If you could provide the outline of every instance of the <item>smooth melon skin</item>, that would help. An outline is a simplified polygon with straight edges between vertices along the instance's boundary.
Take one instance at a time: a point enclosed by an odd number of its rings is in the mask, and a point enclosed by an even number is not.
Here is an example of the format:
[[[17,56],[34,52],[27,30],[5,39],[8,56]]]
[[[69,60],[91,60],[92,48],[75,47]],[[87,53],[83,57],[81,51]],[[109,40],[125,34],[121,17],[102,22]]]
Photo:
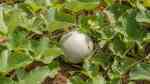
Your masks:
[[[93,43],[91,39],[89,37],[82,33],[75,31],[71,31],[73,32],[70,32],[64,35],[63,36],[61,40],[61,43],[62,49],[64,52],[64,57],[65,61],[73,63],[78,63],[82,62],[84,58],[87,58],[85,57],[89,56],[93,49]]]

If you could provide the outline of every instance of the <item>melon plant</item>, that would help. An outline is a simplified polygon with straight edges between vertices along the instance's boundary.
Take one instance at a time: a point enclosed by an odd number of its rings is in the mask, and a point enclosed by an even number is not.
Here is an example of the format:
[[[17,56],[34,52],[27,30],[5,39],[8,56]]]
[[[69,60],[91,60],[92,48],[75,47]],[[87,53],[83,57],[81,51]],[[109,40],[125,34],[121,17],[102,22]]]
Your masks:
[[[149,84],[150,78],[150,17],[149,0],[0,0],[0,84],[137,84],[144,83]]]

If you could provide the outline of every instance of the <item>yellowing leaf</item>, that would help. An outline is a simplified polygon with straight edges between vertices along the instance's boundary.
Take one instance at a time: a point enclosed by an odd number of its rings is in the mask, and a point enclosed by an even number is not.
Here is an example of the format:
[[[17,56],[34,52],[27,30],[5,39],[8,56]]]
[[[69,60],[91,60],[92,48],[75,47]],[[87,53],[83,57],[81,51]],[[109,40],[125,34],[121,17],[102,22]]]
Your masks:
[[[144,6],[146,7],[150,7],[150,0],[144,0]]]

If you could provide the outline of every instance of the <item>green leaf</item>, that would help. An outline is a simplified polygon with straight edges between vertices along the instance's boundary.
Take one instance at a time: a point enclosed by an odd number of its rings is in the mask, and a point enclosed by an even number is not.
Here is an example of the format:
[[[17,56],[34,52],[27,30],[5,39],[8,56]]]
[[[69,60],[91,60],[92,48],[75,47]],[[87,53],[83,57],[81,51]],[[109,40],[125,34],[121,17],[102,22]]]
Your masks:
[[[47,49],[43,55],[40,60],[43,62],[47,64],[52,62],[52,60],[53,60],[57,57],[61,55],[63,55],[63,51],[59,48],[57,47],[53,47],[48,49]]]
[[[97,76],[92,79],[93,81],[93,83],[91,84],[106,84],[106,82],[103,76],[97,75],[99,76]]]
[[[5,50],[1,53],[0,58],[0,64],[1,62],[0,67],[0,72],[4,73],[5,74],[11,70],[16,69],[21,67],[25,67],[26,65],[31,63],[32,61],[29,54],[24,50],[18,50],[20,49],[12,51],[6,50]]]
[[[47,52],[47,55],[52,56],[57,56],[63,54],[63,52],[60,48],[56,47],[53,47],[48,49],[49,52]]]
[[[4,21],[4,17],[3,10],[4,12],[3,8],[4,9],[1,5],[0,8],[0,32],[4,33],[2,34],[7,34],[8,32],[7,26],[6,25]]]
[[[101,0],[79,0],[77,1],[84,2],[99,2]]]
[[[79,20],[82,27],[82,28],[86,28],[87,31],[87,28],[91,27],[90,26],[89,21],[95,21],[96,20],[96,16],[80,16]]]
[[[8,71],[5,70],[7,66],[8,54],[8,50],[1,50],[0,54],[1,52],[0,57],[0,72],[6,73]]]
[[[130,73],[130,80],[150,80],[150,72],[149,74],[150,70],[150,64],[137,64],[132,70]]]
[[[120,76],[126,73],[126,71],[127,73],[129,69],[130,70],[134,65],[136,61],[135,59],[127,57],[119,58],[120,57],[115,57],[114,64],[113,62],[112,68],[113,72],[118,73]]]
[[[135,82],[131,81],[127,84],[137,84]]]
[[[32,55],[33,59],[44,62],[44,63],[48,64],[49,63],[54,59],[59,56],[63,54],[62,50],[61,49],[57,47],[52,47],[54,46],[51,47],[49,43],[50,42],[48,38],[46,37],[44,37],[38,40],[31,40],[31,45],[29,49],[32,53]]]
[[[12,69],[20,68],[21,67],[25,67],[26,65],[31,63],[32,61],[30,57],[30,56],[27,51],[23,50],[14,50],[16,51],[11,51],[9,52],[8,63],[7,61],[8,65],[7,68],[11,70]]]
[[[0,80],[1,84],[17,84],[17,83],[10,79],[5,77],[0,76]]]
[[[50,77],[52,78],[56,77],[54,76],[57,75],[57,74],[60,69],[60,65],[58,61],[54,61],[50,63],[49,62],[48,67],[50,71]]]
[[[46,77],[50,75],[51,72],[50,72],[49,68],[45,66],[46,67],[42,67],[36,68],[36,69],[31,71],[30,73],[25,75],[25,76],[21,81],[20,79],[19,84],[41,84],[41,83]]]
[[[58,30],[60,30],[64,28],[68,28],[69,26],[74,25],[72,23],[64,22],[53,20],[55,21],[51,21],[49,24],[49,31],[52,32]]]
[[[31,55],[34,57],[36,58],[34,59],[39,59],[41,56],[42,58],[42,56],[49,47],[49,39],[47,37],[43,37],[43,38],[35,40],[31,40],[31,44],[29,49],[30,49],[33,54]]]
[[[150,33],[147,33],[147,34],[144,39],[145,42],[150,42]]]
[[[51,0],[34,0],[35,3],[39,6],[47,7],[48,6],[51,4]]]
[[[30,13],[34,13],[40,10],[41,8],[42,10],[42,6],[36,3],[35,1],[31,0],[26,0],[24,4],[23,5],[26,10],[32,12]]]
[[[107,52],[102,51],[96,54],[96,55],[91,58],[91,61],[96,64],[99,65],[105,69],[111,64],[113,63],[113,57],[111,56],[112,52],[105,51]]]
[[[135,10],[129,10],[128,12],[128,16],[127,14],[122,21],[123,26],[124,30],[126,33],[129,39],[134,40],[142,40],[144,35],[144,31],[142,29],[141,30],[139,25],[136,21],[136,18],[135,18],[137,14],[137,11]]]
[[[23,79],[26,75],[27,73],[24,68],[18,68],[20,69],[16,69],[15,72],[16,75],[18,79],[19,80]],[[27,66],[28,66],[28,65],[27,64]]]
[[[100,3],[98,2],[82,2],[75,0],[69,0],[69,1],[65,3],[65,8],[66,8],[74,12],[78,12],[82,10],[91,10],[96,8],[96,6]]]
[[[109,8],[113,13],[116,18],[117,18],[123,15],[130,7],[129,6],[124,4],[123,4],[116,3],[112,4]]]
[[[127,45],[123,40],[124,36],[123,38],[123,35],[119,35],[119,34],[115,36],[110,44],[110,47],[112,47],[112,52],[113,50],[114,54],[119,55],[123,55],[123,54],[127,49]]]
[[[71,84],[85,84],[85,80],[84,82],[80,76],[73,76],[70,80]]]
[[[87,61],[86,61],[83,66],[84,70],[83,73],[89,77],[91,78],[96,77],[99,73],[99,69],[98,65],[94,64],[95,63],[91,63]]]
[[[26,36],[28,34],[20,28],[16,28],[18,29],[14,30],[14,32],[9,33],[8,36],[9,39],[8,46],[9,49],[12,50],[16,48],[28,48],[29,46],[29,41]]]
[[[54,21],[55,19],[55,15],[56,11],[55,13],[56,10],[54,8],[50,8],[48,9],[48,13],[47,17],[48,21]]]
[[[121,83],[121,79],[117,78],[119,79],[113,79],[109,81],[107,81],[107,84],[120,84]]]
[[[48,31],[48,24],[47,19],[42,15],[41,15],[34,17],[36,19],[34,19],[31,27],[33,32],[40,33],[42,33],[44,31]]]
[[[106,5],[111,6],[113,4],[113,0],[103,0],[108,4]]]
[[[63,11],[57,11],[55,14],[55,20],[65,22],[71,23],[75,23],[76,17],[72,15],[68,14]]]
[[[138,13],[136,17],[136,21],[140,23],[146,27],[150,27],[149,24],[150,26],[150,16],[148,12],[149,11],[142,13]]]
[[[53,9],[54,10],[50,9],[48,13],[48,22],[49,20],[48,27],[50,32],[51,32],[65,28],[66,28],[74,24],[75,24],[76,18],[75,16],[65,13],[63,10],[58,10],[56,11]]]
[[[8,7],[10,6],[4,8],[4,18],[5,24],[6,24],[8,28],[8,32],[12,32],[19,26],[20,26],[21,23],[22,25],[23,21],[24,20],[22,20],[25,15],[25,14],[21,9],[13,7]]]

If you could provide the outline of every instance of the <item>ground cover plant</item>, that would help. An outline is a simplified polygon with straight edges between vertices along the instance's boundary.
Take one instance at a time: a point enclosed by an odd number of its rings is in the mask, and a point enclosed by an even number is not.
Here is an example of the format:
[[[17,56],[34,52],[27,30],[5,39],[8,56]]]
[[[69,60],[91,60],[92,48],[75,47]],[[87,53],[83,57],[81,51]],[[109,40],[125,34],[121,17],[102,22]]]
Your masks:
[[[150,84],[150,18],[150,0],[0,0],[0,84]],[[83,59],[83,61],[77,64],[68,62],[66,62],[64,57],[64,53],[61,47],[61,43],[60,41],[63,35],[74,30],[75,30],[84,34],[91,38],[94,46],[93,50],[89,57]]]

